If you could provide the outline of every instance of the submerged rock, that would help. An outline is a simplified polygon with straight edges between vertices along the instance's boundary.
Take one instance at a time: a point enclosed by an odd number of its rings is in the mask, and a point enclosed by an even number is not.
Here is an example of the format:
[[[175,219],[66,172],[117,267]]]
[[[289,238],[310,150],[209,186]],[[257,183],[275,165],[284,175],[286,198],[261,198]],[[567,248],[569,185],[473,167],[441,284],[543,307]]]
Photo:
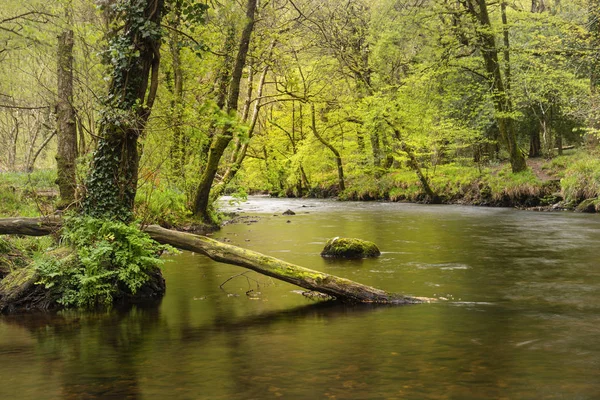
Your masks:
[[[287,210],[286,211],[281,214],[283,215],[287,215],[285,216],[292,215],[296,215],[296,213],[289,209]]]
[[[354,238],[341,238],[337,237],[328,240],[321,254],[322,257],[339,258],[349,259],[368,258],[378,257],[381,254],[379,249],[374,243],[360,239]]]

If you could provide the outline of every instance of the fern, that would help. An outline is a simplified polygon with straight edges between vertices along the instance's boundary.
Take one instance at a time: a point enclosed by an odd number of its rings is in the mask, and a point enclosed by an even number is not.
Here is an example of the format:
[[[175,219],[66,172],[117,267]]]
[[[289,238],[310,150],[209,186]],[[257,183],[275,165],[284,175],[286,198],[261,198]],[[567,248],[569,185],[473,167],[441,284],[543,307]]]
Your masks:
[[[101,305],[110,305],[116,296],[124,291],[134,294],[149,280],[149,273],[164,264],[158,257],[165,250],[173,250],[168,246],[160,245],[134,226],[119,222],[87,217],[71,217],[66,219],[62,235],[63,242],[75,248],[76,262],[67,262],[55,259],[50,256],[44,256],[37,260],[35,265],[41,277],[39,283],[44,284],[46,288],[58,288],[62,294],[59,303],[65,306],[85,307],[89,308]]]

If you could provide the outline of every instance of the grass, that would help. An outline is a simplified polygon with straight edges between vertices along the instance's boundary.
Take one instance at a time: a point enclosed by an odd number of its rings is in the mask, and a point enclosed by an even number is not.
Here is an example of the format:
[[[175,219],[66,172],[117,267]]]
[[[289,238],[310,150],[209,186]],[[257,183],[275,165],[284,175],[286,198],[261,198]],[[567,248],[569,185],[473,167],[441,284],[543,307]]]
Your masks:
[[[544,190],[544,186],[541,180],[529,169],[525,171],[517,173],[510,172],[510,166],[506,165],[495,175],[491,175],[487,177],[486,182],[489,186],[491,190],[491,196],[494,201],[506,201],[514,203],[519,203],[527,201],[529,199],[545,195]]]
[[[575,204],[587,199],[595,198],[600,196],[600,158],[590,154],[582,154],[577,156],[573,162],[566,166],[561,183],[562,190],[565,200],[569,203]]]
[[[433,191],[446,202],[463,202],[477,204],[488,204],[503,205],[518,204],[529,205],[537,202],[536,198],[545,196],[549,189],[530,170],[516,174],[511,173],[509,167],[505,166],[499,170],[490,168],[479,169],[473,166],[466,166],[452,163],[439,166],[434,170],[423,170]],[[349,181],[348,189],[339,197],[348,200],[383,200],[417,202],[422,201],[427,197],[415,172],[408,170],[392,171],[378,179],[371,176],[363,176]]]
[[[30,173],[16,172],[6,172],[0,173],[0,216],[5,217],[25,216],[26,217],[38,216],[52,209],[52,196],[40,196],[39,193],[44,192],[51,194],[56,190],[55,179],[56,181],[56,171],[52,170],[41,170]]]

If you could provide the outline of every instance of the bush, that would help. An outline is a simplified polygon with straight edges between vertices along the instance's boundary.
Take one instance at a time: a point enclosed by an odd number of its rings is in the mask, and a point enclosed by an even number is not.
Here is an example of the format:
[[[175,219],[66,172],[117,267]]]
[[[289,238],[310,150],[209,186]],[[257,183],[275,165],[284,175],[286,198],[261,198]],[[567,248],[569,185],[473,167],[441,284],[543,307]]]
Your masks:
[[[508,199],[512,202],[520,203],[527,198],[537,197],[543,194],[543,184],[531,170],[527,170],[519,173],[512,173],[508,165],[499,171],[497,175],[490,175],[486,180],[491,190],[493,200],[501,201],[504,199]]]

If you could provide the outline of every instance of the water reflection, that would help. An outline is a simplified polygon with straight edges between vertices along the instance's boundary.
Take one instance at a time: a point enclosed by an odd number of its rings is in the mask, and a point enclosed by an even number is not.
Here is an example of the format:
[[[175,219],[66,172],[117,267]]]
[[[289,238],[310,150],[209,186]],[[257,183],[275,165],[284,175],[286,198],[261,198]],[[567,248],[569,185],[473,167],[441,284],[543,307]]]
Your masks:
[[[595,244],[600,230],[600,218],[568,214],[545,215],[508,210],[370,203],[314,202],[315,207],[301,207],[307,200],[254,202],[254,211],[264,211],[258,223],[230,225],[214,236],[292,262],[393,291],[422,296],[444,298],[440,303],[405,307],[355,307],[316,303],[292,292],[296,287],[252,275],[261,285],[238,278],[227,283],[227,294],[218,285],[244,270],[216,263],[188,252],[172,257],[165,267],[168,293],[160,304],[133,307],[95,315],[77,313],[0,317],[0,375],[11,378],[0,385],[0,398],[41,399],[49,398],[216,399],[313,398],[364,399],[596,398],[600,397],[600,295],[600,271],[597,266],[600,250]],[[327,237],[356,236],[375,241],[383,252],[381,258],[346,262],[320,258],[319,253]],[[290,208],[299,213],[286,219],[272,215]],[[252,287],[254,296],[245,296]]]
[[[96,314],[69,313],[7,316],[2,321],[8,328],[21,327],[33,341],[31,348],[20,349],[26,355],[34,354],[44,370],[48,371],[51,378],[55,378],[61,388],[54,393],[65,399],[101,398],[122,399],[141,399],[135,360],[137,355],[143,351],[148,338],[160,325],[159,306],[155,304],[146,306],[139,305],[106,313]],[[16,359],[11,367],[16,368],[31,368],[31,365],[19,365]],[[42,384],[33,380],[40,377],[32,376],[31,386]],[[19,391],[14,391],[15,398],[24,398]],[[49,398],[53,396],[38,395],[42,398]]]

